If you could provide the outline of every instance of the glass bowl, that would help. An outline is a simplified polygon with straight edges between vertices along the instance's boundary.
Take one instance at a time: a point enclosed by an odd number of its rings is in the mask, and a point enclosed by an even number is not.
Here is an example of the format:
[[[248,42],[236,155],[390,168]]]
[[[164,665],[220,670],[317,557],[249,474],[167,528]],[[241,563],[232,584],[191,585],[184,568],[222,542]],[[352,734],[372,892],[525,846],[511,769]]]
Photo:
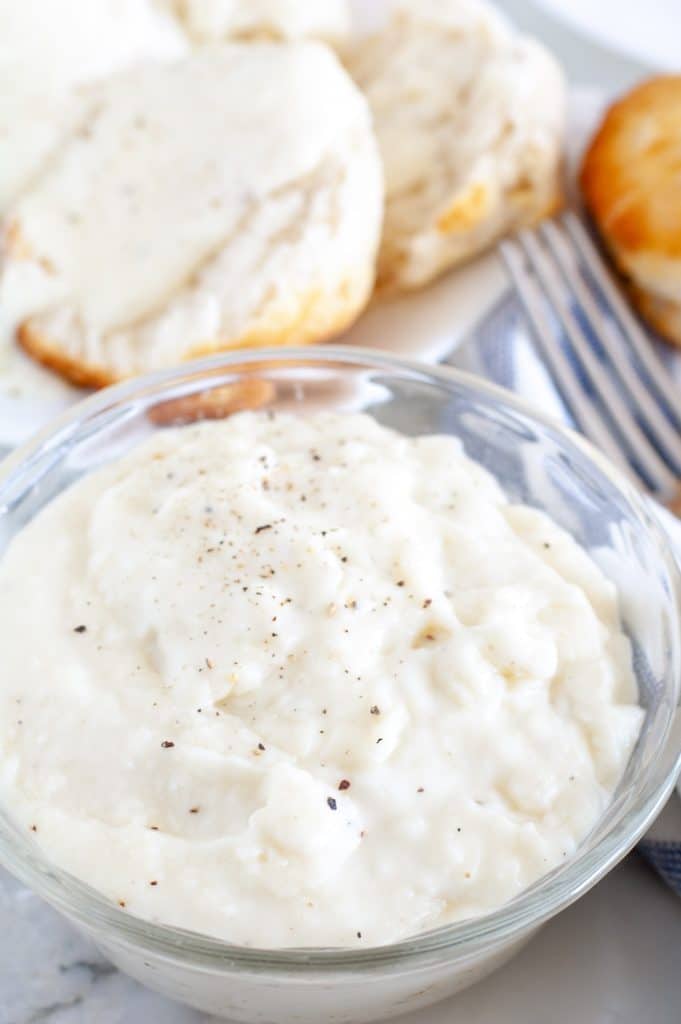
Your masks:
[[[588,890],[626,854],[656,815],[672,788],[679,767],[681,742],[675,718],[680,688],[679,570],[651,504],[584,440],[531,412],[510,394],[462,373],[400,361],[370,351],[326,347],[315,349],[237,352],[190,364],[105,390],[80,403],[8,458],[0,469],[0,551],[34,514],[74,480],[119,457],[145,437],[174,423],[224,415],[241,407],[361,410],[405,434],[448,433],[461,438],[467,452],[493,472],[511,498],[543,509],[582,544],[619,588],[624,624],[632,642],[645,719],[642,732],[610,807],[572,858],[509,903],[480,918],[435,929],[387,946],[364,949],[252,949],[137,919],[47,861],[34,840],[21,833],[0,809],[0,862],[91,937],[116,965],[150,987],[205,1011],[239,1021],[284,1024],[317,1024],[321,1020],[347,1024],[400,1014],[442,998],[483,977],[515,952],[542,924]]]

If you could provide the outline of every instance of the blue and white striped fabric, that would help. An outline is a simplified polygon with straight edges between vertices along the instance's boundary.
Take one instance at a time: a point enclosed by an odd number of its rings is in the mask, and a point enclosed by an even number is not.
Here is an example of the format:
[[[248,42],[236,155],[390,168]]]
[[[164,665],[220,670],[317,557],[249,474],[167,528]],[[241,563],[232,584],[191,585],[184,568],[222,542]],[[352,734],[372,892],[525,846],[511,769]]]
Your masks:
[[[675,793],[644,839],[639,843],[639,850],[672,888],[681,896],[681,798]]]
[[[500,299],[475,327],[446,362],[484,377],[519,394],[545,412],[574,426],[568,409],[554,386],[550,375],[537,355],[528,326],[515,295],[510,291]],[[676,791],[637,849],[674,891],[681,896],[681,795]],[[666,349],[661,349],[661,357],[669,361],[670,371],[681,378],[681,360]],[[681,552],[681,523],[667,514],[664,519],[670,533],[677,534]]]

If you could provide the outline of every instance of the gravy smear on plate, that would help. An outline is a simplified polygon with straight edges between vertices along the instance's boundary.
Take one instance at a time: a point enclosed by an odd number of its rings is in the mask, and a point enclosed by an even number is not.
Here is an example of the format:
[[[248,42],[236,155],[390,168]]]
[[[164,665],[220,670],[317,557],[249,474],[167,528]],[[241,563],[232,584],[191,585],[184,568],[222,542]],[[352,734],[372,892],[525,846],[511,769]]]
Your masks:
[[[493,479],[448,436],[406,438],[359,414],[276,415],[245,412],[226,420],[160,431],[119,461],[77,482],[50,504],[14,539],[0,564],[0,643],[4,656],[0,694],[0,801],[52,861],[90,884],[135,915],[260,947],[377,945],[497,908],[570,856],[606,808],[634,746],[642,722],[628,641],[621,630],[615,588],[570,536],[539,511],[509,502]]]

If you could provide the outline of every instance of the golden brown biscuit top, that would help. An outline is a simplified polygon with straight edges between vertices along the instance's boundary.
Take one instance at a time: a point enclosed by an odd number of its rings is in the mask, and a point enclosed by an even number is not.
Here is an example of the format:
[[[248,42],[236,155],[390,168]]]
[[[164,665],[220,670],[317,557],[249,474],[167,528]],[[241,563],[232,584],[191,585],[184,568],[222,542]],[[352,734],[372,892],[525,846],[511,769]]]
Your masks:
[[[583,160],[580,182],[586,204],[611,245],[633,251],[652,250],[659,255],[673,257],[681,256],[681,74],[654,77],[637,86],[609,109]]]

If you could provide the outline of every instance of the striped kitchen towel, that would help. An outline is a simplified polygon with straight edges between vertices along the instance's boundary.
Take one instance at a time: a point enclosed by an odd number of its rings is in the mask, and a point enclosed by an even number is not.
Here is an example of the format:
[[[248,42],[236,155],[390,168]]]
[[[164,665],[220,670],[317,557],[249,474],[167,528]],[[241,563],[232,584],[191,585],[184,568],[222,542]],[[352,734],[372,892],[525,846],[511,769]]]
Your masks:
[[[638,847],[641,853],[658,872],[671,888],[681,895],[681,796],[675,792],[660,815]]]

